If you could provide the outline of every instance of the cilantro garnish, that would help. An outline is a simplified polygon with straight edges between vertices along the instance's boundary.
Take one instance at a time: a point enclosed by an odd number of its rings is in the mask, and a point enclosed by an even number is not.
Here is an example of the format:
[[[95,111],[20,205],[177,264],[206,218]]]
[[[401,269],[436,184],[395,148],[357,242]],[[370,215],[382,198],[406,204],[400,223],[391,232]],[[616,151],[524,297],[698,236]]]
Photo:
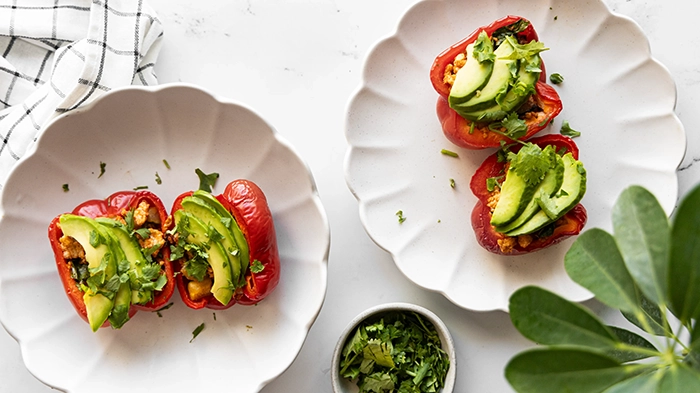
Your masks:
[[[563,76],[561,74],[557,73],[552,73],[549,78],[551,83],[555,84],[559,84],[563,82],[564,80]]]
[[[159,172],[155,172],[155,180],[158,185],[162,184],[162,180],[158,173]]]
[[[444,156],[445,155],[452,157],[456,157],[455,158],[459,157],[457,153],[446,149],[442,149],[441,152]]]
[[[517,34],[525,30],[529,25],[529,21],[523,19],[519,19],[519,20],[507,26],[502,27],[498,29],[492,34],[492,38],[494,41],[494,46],[498,47],[506,37],[512,36]]]
[[[198,175],[200,181],[199,190],[205,191],[210,193],[212,192],[212,188],[215,184],[218,178],[219,178],[219,174],[215,172],[214,173],[206,174],[197,167],[194,172]]]
[[[99,163],[100,168],[100,172],[98,176],[98,178],[100,178],[104,175],[106,168],[106,163],[100,161],[100,165]]]
[[[486,187],[488,192],[492,192],[497,188],[495,187],[500,187],[500,183],[498,182],[505,176],[499,176],[495,177],[491,177],[486,179]]]
[[[162,160],[162,161],[165,166],[167,169],[171,169],[171,167],[167,160],[165,159]]]
[[[448,356],[442,349],[440,340],[434,326],[417,314],[409,312],[389,312],[361,323],[343,347],[340,364],[340,375],[345,378],[356,381],[360,392],[437,392],[443,387],[446,374],[450,366]]]
[[[250,268],[250,271],[253,273],[259,273],[263,271],[264,269],[264,265],[258,260],[256,258]]]
[[[528,127],[524,120],[520,119],[516,112],[512,112],[499,122],[492,123],[488,126],[491,131],[498,133],[507,137],[511,139],[515,140],[527,134]],[[505,131],[499,131],[502,127]]]
[[[525,44],[519,44],[513,36],[505,38],[513,48],[515,50],[510,55],[502,57],[505,59],[517,60],[524,59],[528,59],[540,53],[549,49],[544,46],[544,43],[534,40],[529,43]]]
[[[493,45],[487,33],[483,29],[479,34],[476,41],[474,43],[473,55],[476,60],[480,63],[487,61],[493,62],[495,59],[495,55],[493,51]]]
[[[148,189],[148,186],[146,185],[140,185],[142,186],[137,186],[132,189],[135,191],[141,190]]]
[[[569,121],[564,120],[561,127],[560,132],[563,135],[573,138],[580,136],[581,134],[580,132],[575,130],[571,128],[568,122]]]
[[[527,183],[533,185],[538,184],[544,177],[549,170],[554,164],[554,159],[555,151],[552,145],[549,145],[543,149],[536,145],[528,142],[519,150],[517,154],[510,153],[508,157],[510,164],[510,170],[514,171]]]
[[[64,192],[68,192],[69,190],[69,184],[65,183],[67,184],[63,184],[62,187],[62,188]]]
[[[398,210],[396,213],[396,215],[398,218],[399,225],[400,224],[402,224],[406,219],[403,214],[403,212],[402,210]]]
[[[450,185],[450,187],[454,189],[456,186],[455,180],[452,178],[449,179]]]
[[[162,316],[161,312],[166,310],[172,307],[174,303],[172,302],[171,302],[166,305],[154,311],[153,312],[157,313],[158,317],[162,317]]]
[[[191,343],[204,329],[205,327],[205,323],[203,323],[196,327],[192,333],[192,338],[189,342]]]

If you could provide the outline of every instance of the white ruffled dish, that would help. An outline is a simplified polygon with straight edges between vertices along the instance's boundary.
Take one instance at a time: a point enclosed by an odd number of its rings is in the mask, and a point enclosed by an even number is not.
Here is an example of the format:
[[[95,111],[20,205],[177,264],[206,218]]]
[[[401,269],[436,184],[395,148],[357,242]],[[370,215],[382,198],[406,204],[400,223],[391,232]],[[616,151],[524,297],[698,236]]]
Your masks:
[[[359,202],[360,217],[371,239],[392,255],[399,269],[418,286],[442,293],[459,307],[475,310],[507,310],[509,295],[524,285],[539,285],[577,302],[593,296],[568,278],[562,260],[573,239],[568,239],[556,246],[523,256],[500,256],[487,252],[477,244],[469,218],[476,201],[468,186],[476,167],[495,149],[477,151],[457,148],[444,137],[434,109],[438,95],[428,80],[430,68],[437,55],[475,30],[509,14],[523,16],[532,22],[542,42],[550,49],[542,54],[548,73],[561,73],[566,80],[556,87],[565,108],[549,128],[539,134],[558,133],[564,119],[583,134],[575,140],[588,173],[587,192],[582,202],[590,215],[586,228],[599,227],[611,231],[611,208],[623,188],[638,183],[653,192],[669,214],[674,208],[678,195],[676,170],[685,153],[685,130],[674,112],[676,96],[675,85],[667,69],[651,57],[648,41],[636,22],[612,13],[601,1],[502,0],[476,3],[459,0],[426,0],[415,5],[403,17],[396,32],[376,45],[366,59],[363,82],[349,104],[346,133],[349,146],[345,164],[347,184]],[[459,159],[440,154],[441,148],[458,152]],[[406,220],[400,225],[396,213],[401,209]],[[456,187],[450,188],[450,179],[455,179]]]
[[[48,386],[71,392],[121,391],[221,391],[256,392],[288,368],[299,352],[326,296],[329,226],[312,177],[306,165],[272,127],[246,106],[212,95],[193,86],[176,84],[153,88],[127,88],[110,93],[88,107],[61,117],[51,124],[37,142],[35,147],[12,172],[2,192],[0,230],[0,321],[20,345],[25,364],[31,373]],[[49,220],[88,199],[103,198],[116,191],[146,186],[161,198],[169,210],[177,194],[199,188],[195,168],[221,174],[213,193],[221,192],[228,181],[239,178],[251,179],[265,192],[274,218],[281,260],[281,280],[274,292],[256,306],[237,306],[221,311],[187,309],[176,292],[173,297],[174,306],[160,314],[141,311],[120,330],[102,329],[94,334],[74,310],[63,291],[47,236]],[[204,322],[206,328],[190,343],[195,328]],[[106,163],[104,176],[99,177],[100,162]],[[156,173],[162,178],[162,184],[156,183]],[[68,184],[69,191],[64,193],[63,184]]]

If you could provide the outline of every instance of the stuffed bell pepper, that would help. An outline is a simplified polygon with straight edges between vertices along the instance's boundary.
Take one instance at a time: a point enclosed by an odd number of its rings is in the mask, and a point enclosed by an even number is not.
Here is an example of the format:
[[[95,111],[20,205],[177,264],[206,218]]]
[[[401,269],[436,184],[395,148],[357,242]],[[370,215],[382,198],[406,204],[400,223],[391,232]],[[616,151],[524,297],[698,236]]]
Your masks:
[[[253,182],[246,180],[235,180],[227,185],[222,194],[215,196],[205,190],[183,193],[174,202],[172,212],[175,226],[170,235],[172,258],[177,274],[176,278],[177,286],[184,303],[191,308],[225,309],[236,303],[248,305],[257,303],[269,294],[278,284],[280,272],[280,264],[272,215],[262,190]]]
[[[579,203],[586,190],[586,172],[578,157],[578,148],[570,137],[554,134],[531,139],[528,143],[516,143],[506,146],[486,159],[471,178],[470,188],[478,200],[471,217],[472,224],[478,243],[490,252],[506,255],[515,255],[527,253],[550,246],[570,236],[580,233],[587,219],[586,209]]]
[[[446,50],[435,59],[430,72],[431,83],[439,95],[436,110],[445,136],[457,146],[473,149],[496,147],[514,140],[526,140],[547,126],[562,109],[562,103],[556,91],[546,83],[545,68],[539,53],[547,50],[528,20],[515,16],[509,16],[477,29],[471,35]]]
[[[165,246],[165,234],[172,221],[169,217],[160,199],[149,191],[125,191],[116,193],[103,200],[89,200],[79,205],[70,213],[62,214],[53,219],[49,226],[48,233],[60,278],[69,299],[80,316],[88,322],[93,331],[108,326],[119,329],[139,310],[156,310],[166,304],[174,291],[175,285],[169,255],[169,248]]]

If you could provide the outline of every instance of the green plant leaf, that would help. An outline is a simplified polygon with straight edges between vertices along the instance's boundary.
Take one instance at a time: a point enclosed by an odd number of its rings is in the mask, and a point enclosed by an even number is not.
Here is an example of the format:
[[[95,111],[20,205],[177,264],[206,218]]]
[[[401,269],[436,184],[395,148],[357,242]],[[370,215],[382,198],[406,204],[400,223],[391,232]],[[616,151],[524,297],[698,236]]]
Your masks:
[[[700,386],[700,373],[690,368],[683,364],[674,363],[668,368],[658,384],[657,392],[670,393],[685,393],[697,391]]]
[[[531,340],[538,343],[552,345],[580,345],[594,348],[609,349],[614,348],[617,336],[593,314],[587,309],[539,287],[527,286],[516,291],[510,298],[509,308],[512,322],[522,335]]]
[[[611,307],[628,312],[635,312],[638,308],[636,296],[636,286],[625,265],[622,257],[613,236],[601,229],[593,228],[580,235],[573,244],[565,256],[565,265],[567,273],[575,282],[594,293],[598,300]]]
[[[657,392],[656,388],[663,373],[660,370],[659,372],[642,374],[618,383],[603,391],[602,393],[655,393]]]
[[[689,352],[684,361],[696,370],[696,371],[700,371],[700,324],[696,321],[692,331],[691,332],[691,338],[690,343]]]
[[[691,318],[700,318],[700,263],[700,240],[700,224],[700,187],[696,187],[684,197],[674,214],[674,220],[672,226],[672,235],[668,276],[673,280],[669,284],[669,300],[671,308],[683,324],[687,324]]]
[[[637,301],[640,309],[635,313],[622,312],[622,314],[627,320],[648,333],[660,336],[665,336],[671,329],[666,320],[662,316],[662,312],[658,305],[652,302],[648,299],[639,291]]]
[[[666,305],[668,260],[670,244],[670,226],[667,216],[655,197],[647,190],[639,186],[632,186],[624,190],[616,202],[612,210],[613,231],[626,265],[627,269],[638,285],[641,291],[651,300],[661,305]]]
[[[507,365],[505,371],[506,378],[514,389],[520,393],[560,393],[565,392],[588,393],[598,393],[610,386],[628,377],[630,373],[627,367],[621,365],[617,361],[602,354],[580,348],[554,347],[547,348],[537,348],[518,353]]]
[[[631,361],[638,360],[654,356],[654,354],[648,351],[655,351],[659,355],[657,348],[643,337],[630,331],[614,326],[608,326],[608,328],[614,332],[620,342],[614,350],[610,351],[605,351],[607,355],[623,363]],[[625,348],[625,345],[633,346],[639,348],[641,351],[636,351]]]

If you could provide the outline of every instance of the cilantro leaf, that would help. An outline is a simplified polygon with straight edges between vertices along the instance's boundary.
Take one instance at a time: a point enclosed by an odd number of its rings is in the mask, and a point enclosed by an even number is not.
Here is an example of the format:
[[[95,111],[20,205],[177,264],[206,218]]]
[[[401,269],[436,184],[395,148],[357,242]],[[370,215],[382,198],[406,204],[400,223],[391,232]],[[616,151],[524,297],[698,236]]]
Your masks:
[[[100,167],[100,172],[98,176],[98,178],[100,178],[104,175],[106,168],[106,163],[100,161],[99,165]]]
[[[506,41],[512,46],[514,50],[510,55],[502,57],[503,59],[518,60],[524,59],[528,59],[540,53],[549,49],[544,46],[544,43],[534,40],[529,43],[525,44],[519,44],[514,37],[511,36],[506,38]]]
[[[581,134],[580,132],[575,130],[571,128],[568,122],[569,121],[564,120],[561,127],[560,132],[563,135],[573,138],[580,136]]]
[[[485,31],[483,29],[479,34],[476,41],[474,43],[473,55],[476,60],[480,63],[484,62],[489,61],[493,62],[495,59],[495,55],[493,51],[493,46],[492,42]]]
[[[549,79],[551,83],[555,84],[559,84],[563,82],[564,80],[563,76],[561,74],[557,73],[554,73],[550,75]]]
[[[259,273],[263,271],[264,269],[264,265],[258,260],[256,258],[250,268],[250,271],[253,273]]]
[[[510,165],[510,169],[516,172],[527,183],[532,185],[537,184],[541,181],[549,170],[554,164],[554,154],[556,154],[552,145],[549,145],[543,149],[536,145],[528,142],[519,150],[517,154],[509,153]]]
[[[216,183],[217,179],[219,178],[219,174],[215,172],[214,173],[206,174],[200,169],[196,167],[195,172],[199,178],[200,184],[198,189],[204,191],[211,193],[212,192],[212,188]]]
[[[189,342],[191,343],[204,329],[205,327],[205,323],[203,323],[196,327],[192,333],[192,338]]]

